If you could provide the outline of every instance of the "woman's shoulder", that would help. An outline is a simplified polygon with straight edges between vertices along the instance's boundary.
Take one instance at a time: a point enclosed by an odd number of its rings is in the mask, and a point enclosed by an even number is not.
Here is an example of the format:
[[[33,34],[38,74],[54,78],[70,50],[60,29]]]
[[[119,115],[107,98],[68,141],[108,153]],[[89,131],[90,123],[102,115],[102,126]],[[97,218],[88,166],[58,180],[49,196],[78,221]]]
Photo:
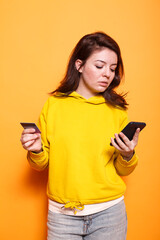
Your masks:
[[[58,95],[53,95],[49,96],[44,105],[50,105],[54,104],[58,102],[60,98],[58,97],[56,96]]]
[[[43,105],[41,113],[42,112],[43,113],[44,112],[48,112],[48,110],[52,108],[54,106],[55,106],[58,100],[58,98],[53,95],[49,96],[48,98]]]
[[[115,119],[117,119],[117,120],[120,124],[120,125],[125,122],[125,123],[128,122],[128,111],[127,110],[120,107],[111,107],[112,109],[112,113]]]
[[[108,106],[111,110],[112,111],[117,115],[121,115],[124,116],[128,115],[128,113],[127,109],[121,108],[123,107],[109,105]]]

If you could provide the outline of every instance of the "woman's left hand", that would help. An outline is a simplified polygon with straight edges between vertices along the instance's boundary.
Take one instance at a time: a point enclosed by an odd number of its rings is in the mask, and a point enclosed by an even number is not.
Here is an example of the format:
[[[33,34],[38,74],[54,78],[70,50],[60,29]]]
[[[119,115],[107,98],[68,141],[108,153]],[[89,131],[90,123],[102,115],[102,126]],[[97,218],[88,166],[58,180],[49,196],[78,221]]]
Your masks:
[[[121,131],[119,134],[115,134],[115,138],[117,142],[117,143],[115,142],[113,138],[111,138],[111,142],[114,147],[118,150],[124,159],[129,161],[132,157],[134,153],[134,150],[137,144],[138,144],[138,140],[140,129],[141,128],[137,128],[132,140],[130,141]]]

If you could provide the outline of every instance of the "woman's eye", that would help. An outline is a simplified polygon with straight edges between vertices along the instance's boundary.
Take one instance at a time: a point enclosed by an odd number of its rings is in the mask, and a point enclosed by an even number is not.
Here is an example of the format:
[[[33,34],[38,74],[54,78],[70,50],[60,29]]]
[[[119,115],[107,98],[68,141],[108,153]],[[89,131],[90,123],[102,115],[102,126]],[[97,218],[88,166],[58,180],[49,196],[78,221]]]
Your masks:
[[[96,64],[96,68],[100,69],[104,66],[97,66]]]
[[[115,69],[111,69],[111,72],[115,72]]]

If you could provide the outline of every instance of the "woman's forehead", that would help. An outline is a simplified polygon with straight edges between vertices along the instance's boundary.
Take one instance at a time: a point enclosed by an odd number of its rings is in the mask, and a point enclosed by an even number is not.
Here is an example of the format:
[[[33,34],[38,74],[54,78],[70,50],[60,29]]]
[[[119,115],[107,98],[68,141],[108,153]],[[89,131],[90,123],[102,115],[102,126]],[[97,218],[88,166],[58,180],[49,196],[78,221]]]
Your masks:
[[[87,60],[99,61],[104,62],[112,61],[113,62],[116,64],[118,60],[117,54],[112,50],[108,48],[103,48],[101,49],[97,49],[94,51],[93,52],[89,57]]]

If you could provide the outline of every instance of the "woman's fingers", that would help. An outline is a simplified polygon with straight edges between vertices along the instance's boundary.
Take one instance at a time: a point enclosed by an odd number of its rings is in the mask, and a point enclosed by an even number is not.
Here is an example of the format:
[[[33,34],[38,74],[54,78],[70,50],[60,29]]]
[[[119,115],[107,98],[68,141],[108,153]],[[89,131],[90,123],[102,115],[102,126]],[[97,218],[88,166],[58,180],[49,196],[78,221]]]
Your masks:
[[[36,140],[32,140],[27,142],[26,142],[23,144],[22,144],[25,149],[28,150],[28,149],[35,141]]]
[[[130,141],[121,131],[119,134],[115,134],[116,143],[113,138],[111,138],[111,142],[114,147],[118,150],[119,150],[119,151],[123,157],[127,157],[129,159],[133,156],[134,152],[134,150],[138,142],[138,140],[140,129],[138,128],[135,133],[132,140]]]
[[[22,145],[25,150],[38,152],[40,151],[42,147],[41,140],[41,134],[39,133],[35,133],[35,129],[24,129],[22,133],[20,141],[21,141]]]
[[[128,146],[130,141],[129,140],[123,133],[119,133],[121,134],[115,134],[115,137],[118,144],[121,149],[127,149]]]
[[[132,140],[134,142],[135,146],[137,145],[140,131],[140,128],[137,128]]]
[[[119,146],[118,145],[112,137],[111,140],[112,146],[113,146],[119,150]]]
[[[23,145],[29,141],[32,141],[37,139],[38,138],[37,134],[24,134],[23,136],[22,134],[21,141],[21,142]]]
[[[140,132],[140,128],[137,128],[132,140],[130,141],[121,131],[119,134],[116,139],[118,142],[119,145],[123,150],[124,146],[126,146],[131,150],[133,150],[136,146],[138,142],[139,132]],[[120,140],[122,139],[123,141]],[[120,135],[120,139],[119,137]]]
[[[28,129],[24,129],[22,133],[22,135],[28,134],[32,134],[36,131],[35,130],[34,128],[26,128]]]
[[[119,137],[118,134],[115,134],[115,139],[111,138],[111,142],[114,147],[118,150],[121,151],[125,149],[126,147],[126,146]]]

